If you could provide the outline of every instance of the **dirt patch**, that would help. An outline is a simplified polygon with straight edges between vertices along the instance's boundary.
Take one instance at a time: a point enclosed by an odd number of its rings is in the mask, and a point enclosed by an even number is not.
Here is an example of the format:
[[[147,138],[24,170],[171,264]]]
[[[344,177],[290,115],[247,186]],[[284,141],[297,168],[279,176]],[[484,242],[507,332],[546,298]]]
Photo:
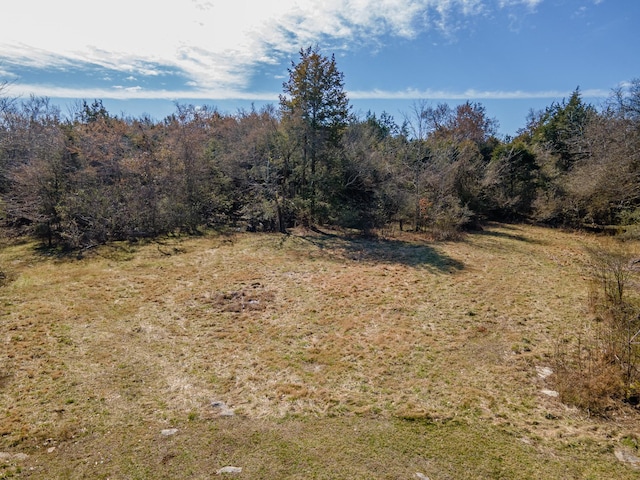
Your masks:
[[[245,311],[261,311],[266,310],[273,301],[275,297],[274,293],[265,288],[261,283],[257,282],[247,287],[225,292],[217,292],[201,297],[199,301],[211,305],[214,311],[219,312],[224,312],[241,313]]]
[[[0,372],[0,389],[1,389],[8,385],[11,380],[12,376],[11,374],[4,374]]]

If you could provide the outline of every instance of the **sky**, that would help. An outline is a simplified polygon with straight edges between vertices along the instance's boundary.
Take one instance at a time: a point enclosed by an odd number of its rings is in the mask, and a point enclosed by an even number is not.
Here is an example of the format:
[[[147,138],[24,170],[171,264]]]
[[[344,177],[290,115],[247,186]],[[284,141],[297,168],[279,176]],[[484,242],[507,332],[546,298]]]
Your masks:
[[[334,55],[355,114],[388,112],[400,124],[418,103],[456,105],[467,100],[484,104],[488,116],[498,120],[500,135],[512,135],[526,124],[526,115],[567,98],[579,87],[584,100],[597,106],[615,89],[640,76],[640,0],[161,0],[2,0],[3,25],[0,31],[0,82],[7,82],[2,94],[26,99],[31,95],[48,97],[66,113],[80,100],[101,99],[110,113],[135,117],[149,116],[158,121],[175,111],[176,104],[211,105],[226,113],[276,103],[292,62],[299,60],[299,49],[317,45],[323,55]]]

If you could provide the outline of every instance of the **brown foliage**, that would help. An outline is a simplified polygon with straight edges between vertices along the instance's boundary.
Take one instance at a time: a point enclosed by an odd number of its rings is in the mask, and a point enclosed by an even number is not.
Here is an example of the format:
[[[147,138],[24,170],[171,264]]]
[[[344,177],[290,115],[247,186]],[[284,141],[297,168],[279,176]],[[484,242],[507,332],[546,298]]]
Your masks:
[[[585,409],[590,413],[603,415],[622,401],[636,405],[640,389],[640,344],[637,340],[640,329],[640,307],[638,299],[628,293],[633,287],[634,273],[632,255],[617,244],[604,248],[590,250],[591,261],[590,272],[592,282],[589,294],[588,305],[593,318],[576,339],[561,339],[556,350],[556,384],[563,402]]]

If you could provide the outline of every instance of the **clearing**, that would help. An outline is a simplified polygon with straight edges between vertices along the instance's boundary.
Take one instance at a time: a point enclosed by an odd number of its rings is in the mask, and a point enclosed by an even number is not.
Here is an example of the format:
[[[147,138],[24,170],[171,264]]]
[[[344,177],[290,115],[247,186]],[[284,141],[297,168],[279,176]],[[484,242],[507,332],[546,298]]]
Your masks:
[[[604,478],[637,479],[640,471],[618,459],[637,456],[639,411],[622,408],[604,420],[563,405],[554,395],[553,354],[561,338],[569,337],[589,321],[585,248],[609,239],[530,226],[495,224],[458,242],[428,242],[419,236],[399,232],[384,239],[364,239],[328,232],[297,231],[290,235],[236,233],[107,246],[86,251],[83,258],[53,255],[29,243],[5,243],[0,251],[0,265],[7,276],[0,290],[0,478],[211,478],[216,475],[255,479],[317,479]]]

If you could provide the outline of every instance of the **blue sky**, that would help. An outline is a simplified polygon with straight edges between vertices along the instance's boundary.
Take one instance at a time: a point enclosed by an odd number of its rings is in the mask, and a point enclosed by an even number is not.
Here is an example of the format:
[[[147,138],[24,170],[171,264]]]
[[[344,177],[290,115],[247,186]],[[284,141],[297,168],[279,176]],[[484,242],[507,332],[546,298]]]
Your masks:
[[[511,134],[524,125],[529,109],[537,110],[568,97],[579,86],[585,100],[597,106],[614,89],[640,76],[640,0],[161,0],[3,0],[3,27],[0,31],[0,81],[10,82],[4,93],[13,96],[47,96],[64,111],[78,99],[101,99],[112,113],[137,116],[148,114],[159,120],[175,110],[175,102],[214,105],[224,112],[276,102],[288,69],[301,47],[317,44],[325,55],[335,54],[338,66],[345,76],[345,85],[355,112],[389,112],[399,123],[418,101],[455,104],[468,100],[482,102],[489,116],[497,118],[501,134]]]

